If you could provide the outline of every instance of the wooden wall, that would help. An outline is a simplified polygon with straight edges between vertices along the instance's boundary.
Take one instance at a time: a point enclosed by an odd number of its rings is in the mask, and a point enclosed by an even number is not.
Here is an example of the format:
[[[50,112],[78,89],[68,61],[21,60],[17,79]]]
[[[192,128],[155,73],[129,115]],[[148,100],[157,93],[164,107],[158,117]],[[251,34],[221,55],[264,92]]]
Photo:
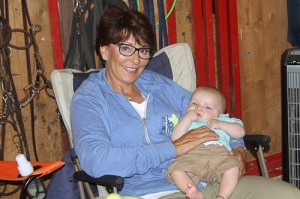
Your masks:
[[[34,120],[35,124],[36,138],[38,157],[40,161],[53,161],[60,158],[62,149],[61,146],[60,128],[56,108],[55,100],[47,96],[43,90],[41,90],[39,96],[33,99],[35,111],[35,116]],[[44,64],[45,74],[49,81],[51,72],[54,68],[53,63],[52,48],[49,21],[48,1],[33,0],[28,2],[28,8],[33,25],[41,25],[42,31],[37,33],[36,36],[37,43],[39,47],[39,52]],[[11,68],[18,94],[19,101],[25,97],[23,89],[29,85],[27,74],[27,68],[25,51],[12,49],[12,54],[10,58],[11,62]],[[12,29],[23,29],[21,2],[16,0],[13,0],[9,2],[10,25]],[[5,142],[6,146],[5,151],[5,160],[13,160],[17,154],[16,148],[12,142],[11,136],[15,134],[12,129],[7,129]],[[32,161],[35,161],[33,153],[30,119],[30,110],[29,105],[22,109],[23,117],[31,153]],[[20,46],[24,45],[24,36],[20,33],[13,33],[11,43]],[[33,47],[30,48],[31,73],[33,80],[36,76],[36,67],[33,52]]]
[[[36,149],[39,161],[54,161],[62,158],[61,133],[59,119],[57,113],[55,100],[47,96],[44,90],[40,90],[39,97],[34,98],[34,123],[35,133]],[[43,31],[36,33],[36,38],[39,48],[40,55],[43,61],[46,77],[50,79],[51,72],[54,68],[53,63],[52,44],[50,31],[48,1],[46,0],[31,0],[27,2],[32,24],[37,25],[41,25]],[[27,74],[28,72],[27,68],[25,51],[12,49],[12,53],[10,58],[11,62],[11,69],[18,95],[19,100],[24,99],[25,95],[23,88],[29,86]],[[16,144],[17,139],[13,139],[17,132],[7,123],[5,133],[5,140],[4,159],[7,161],[14,161],[18,151]],[[9,22],[12,29],[23,29],[21,1],[19,0],[8,0],[9,10]],[[25,130],[29,146],[31,161],[36,161],[33,150],[32,131],[30,110],[30,106],[28,105],[22,109],[23,120],[25,125]],[[20,46],[24,46],[24,35],[20,33],[13,33],[11,43],[12,44]],[[36,68],[33,53],[33,47],[31,47],[30,59],[31,63],[31,71],[29,72],[34,80],[36,74]],[[13,195],[5,198],[18,198],[18,194]],[[14,189],[16,186],[9,186],[7,191]],[[1,135],[4,133],[1,129]]]
[[[248,134],[260,133],[270,135],[272,140],[270,147],[265,156],[281,152],[281,96],[281,67],[280,63],[281,55],[286,49],[291,47],[287,39],[287,2],[280,0],[248,1],[250,0],[237,0],[238,20],[239,45],[241,77],[241,87],[242,109],[243,121]],[[184,0],[178,0],[176,7],[177,31],[177,42],[188,42],[193,49],[193,41],[192,28],[193,24],[191,11],[192,1]],[[248,159],[252,161],[253,157],[250,153]]]
[[[243,120],[248,134],[259,133],[269,134],[272,138],[271,147],[267,154],[272,154],[281,152],[281,103],[280,58],[284,50],[290,47],[287,41],[287,2],[280,0],[268,0],[260,1],[238,0],[239,45],[240,49],[241,87]],[[42,90],[38,98],[34,98],[35,114],[35,124],[37,148],[40,161],[51,161],[60,159],[62,154],[61,139],[61,131],[57,114],[55,101],[47,96]],[[52,48],[49,19],[48,0],[27,0],[33,24],[39,24],[44,29],[36,35],[41,55],[44,61],[46,78],[50,78],[50,73],[54,69]],[[177,0],[176,8],[177,26],[177,42],[188,42],[193,49],[192,19],[191,8],[192,0]],[[12,69],[16,86],[19,94],[19,98],[22,98],[24,94],[22,90],[28,84],[25,53],[21,51],[13,50],[11,61]],[[9,1],[10,19],[10,24],[12,28],[22,28],[22,16],[21,12],[20,1],[16,0]],[[14,133],[12,129],[6,130],[5,151],[5,160],[14,160],[17,151],[12,139]],[[29,107],[25,107],[22,111],[28,137],[32,159],[35,160],[32,149],[30,116]],[[24,36],[19,34],[12,37],[12,42],[21,44]],[[31,53],[31,60],[33,66],[34,60]],[[254,159],[249,154],[249,160]],[[34,68],[31,73],[34,75]]]
[[[243,118],[248,133],[262,133],[270,135],[272,140],[270,149],[267,154],[272,154],[281,152],[282,128],[281,115],[281,64],[280,66],[281,55],[286,49],[291,47],[287,40],[287,2],[280,0],[270,0],[258,1],[238,0],[238,7],[239,35],[240,56],[241,78],[241,87]]]
[[[280,63],[281,55],[286,49],[291,47],[287,39],[287,2],[279,0],[251,1],[247,0],[237,0],[238,22],[239,44],[241,78],[242,118],[248,135],[249,134],[260,133],[270,135],[272,140],[270,147],[267,151],[266,156],[281,152],[281,96],[281,67]],[[178,0],[176,6],[177,42],[187,42],[193,49],[193,25],[191,9],[192,0]],[[254,159],[250,152],[248,158],[250,160]]]

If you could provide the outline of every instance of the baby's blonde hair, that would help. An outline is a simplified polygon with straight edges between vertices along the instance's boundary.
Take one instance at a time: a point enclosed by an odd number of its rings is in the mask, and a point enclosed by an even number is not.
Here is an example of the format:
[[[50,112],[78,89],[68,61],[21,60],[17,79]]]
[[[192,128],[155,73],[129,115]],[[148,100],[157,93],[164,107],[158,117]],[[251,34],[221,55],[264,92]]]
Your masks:
[[[198,91],[207,91],[215,94],[220,97],[221,106],[221,110],[219,110],[223,113],[225,113],[226,107],[226,100],[224,94],[218,89],[214,87],[208,86],[204,86],[196,88],[194,92],[193,93],[193,94]]]

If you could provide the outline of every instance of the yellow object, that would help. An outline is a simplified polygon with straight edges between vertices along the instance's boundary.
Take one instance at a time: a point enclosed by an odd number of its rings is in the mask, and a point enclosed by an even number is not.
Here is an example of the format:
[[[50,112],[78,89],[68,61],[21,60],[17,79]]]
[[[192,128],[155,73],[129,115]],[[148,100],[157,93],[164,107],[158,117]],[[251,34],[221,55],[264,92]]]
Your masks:
[[[123,196],[123,197],[118,194],[114,193],[109,194],[107,197],[106,195],[106,199],[139,199],[139,197],[127,196]]]
[[[107,196],[106,195],[106,199],[122,199],[120,195],[115,193],[112,193]]]

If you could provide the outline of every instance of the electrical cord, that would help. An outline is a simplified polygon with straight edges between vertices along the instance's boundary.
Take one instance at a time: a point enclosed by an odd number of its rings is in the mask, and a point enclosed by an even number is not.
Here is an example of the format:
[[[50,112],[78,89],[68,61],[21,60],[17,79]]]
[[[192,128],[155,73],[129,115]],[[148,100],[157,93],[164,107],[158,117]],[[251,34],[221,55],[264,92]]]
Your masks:
[[[167,20],[172,13],[174,9],[177,2],[177,0],[174,0],[172,5],[169,11],[165,17],[165,20]],[[140,0],[135,1],[137,2],[137,9],[140,13],[141,9]],[[159,22],[156,22],[155,25],[158,26],[159,24]]]

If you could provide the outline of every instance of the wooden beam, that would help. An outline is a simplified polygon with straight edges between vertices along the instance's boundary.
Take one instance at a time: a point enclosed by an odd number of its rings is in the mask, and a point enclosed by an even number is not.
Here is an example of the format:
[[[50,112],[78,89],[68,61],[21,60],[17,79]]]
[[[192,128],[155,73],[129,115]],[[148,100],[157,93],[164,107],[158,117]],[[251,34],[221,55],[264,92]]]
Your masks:
[[[205,56],[204,50],[205,46],[204,41],[204,33],[202,21],[203,9],[202,5],[202,1],[197,0],[193,0],[192,5],[193,27],[194,43],[194,47],[195,67],[197,75],[197,86],[201,86],[206,85],[207,81],[207,78],[205,70]]]
[[[50,19],[50,25],[52,40],[53,55],[54,63],[54,68],[57,69],[62,69],[64,68],[63,61],[63,57],[62,44],[60,30],[60,22],[58,8],[57,0],[48,0],[49,11]]]
[[[227,22],[228,24],[228,6],[226,1],[216,1],[215,7],[216,17],[216,28],[217,34],[216,32],[217,48],[217,57],[218,79],[218,84],[219,88],[223,93],[225,97],[227,103],[226,107],[226,111],[231,114],[231,104],[230,106],[231,98],[231,94],[230,79],[229,56],[229,47],[228,40],[229,36],[228,27]]]
[[[177,37],[176,20],[176,9],[174,8],[172,12],[168,18],[167,20],[168,28],[168,33],[169,45],[177,43]],[[174,1],[175,0],[167,0],[166,5],[167,3],[167,9],[169,12],[172,8]]]
[[[231,78],[230,76],[231,86],[231,104],[232,116],[242,119],[242,114],[241,95],[240,74],[239,54],[238,33],[237,7],[237,3],[236,0],[227,0],[228,4],[228,14],[229,20],[228,18],[229,39],[228,37],[229,43],[229,56],[230,54],[229,60],[230,72]]]
[[[205,48],[204,46],[205,58],[205,64],[207,80],[206,85],[212,86],[216,87],[216,72],[215,68],[214,41],[213,23],[212,4],[212,0],[204,0],[203,3],[203,12],[204,38]]]

